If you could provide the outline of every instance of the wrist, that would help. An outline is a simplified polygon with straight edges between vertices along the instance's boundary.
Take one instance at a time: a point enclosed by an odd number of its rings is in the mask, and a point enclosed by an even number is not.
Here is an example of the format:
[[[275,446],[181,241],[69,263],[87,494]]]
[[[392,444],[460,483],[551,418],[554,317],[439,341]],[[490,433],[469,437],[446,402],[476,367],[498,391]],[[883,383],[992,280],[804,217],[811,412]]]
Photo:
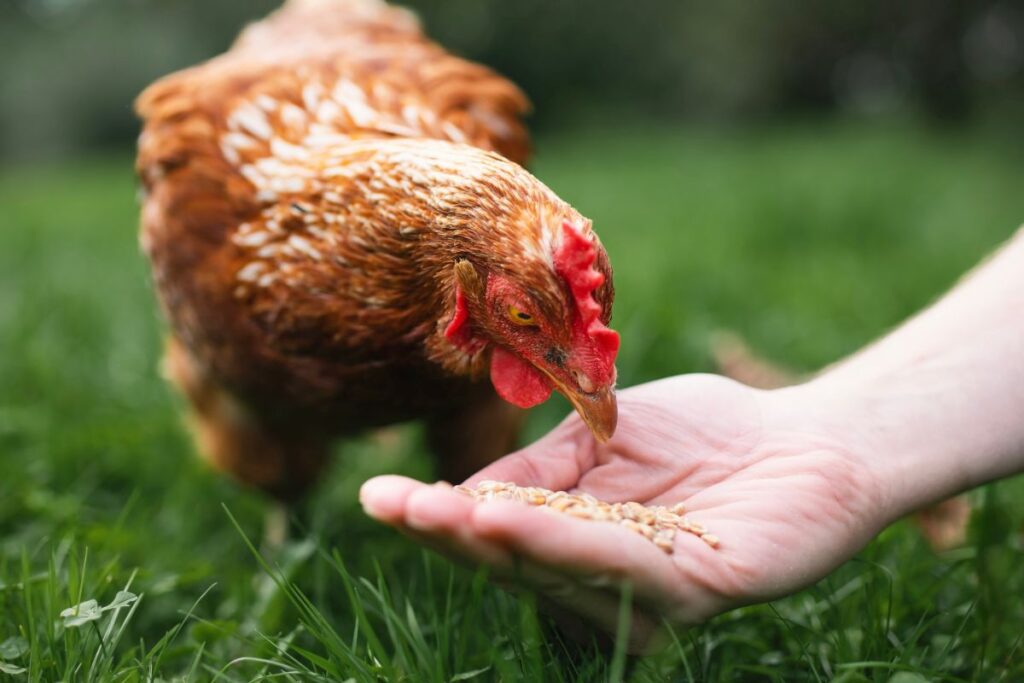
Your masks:
[[[829,436],[876,477],[884,511],[892,520],[915,509],[995,479],[1024,471],[1024,234],[1020,233],[938,303],[914,317],[894,332],[803,385],[786,390],[781,397],[804,415],[802,427]]]
[[[794,427],[813,437],[815,441],[838,452],[862,471],[863,486],[872,490],[863,492],[874,501],[882,525],[890,523],[915,510],[963,491],[977,484],[947,441],[925,423],[916,420],[922,409],[927,411],[927,403],[919,393],[905,388],[894,378],[872,378],[864,375],[863,381],[850,381],[848,377],[832,377],[826,374],[804,384],[777,391]]]

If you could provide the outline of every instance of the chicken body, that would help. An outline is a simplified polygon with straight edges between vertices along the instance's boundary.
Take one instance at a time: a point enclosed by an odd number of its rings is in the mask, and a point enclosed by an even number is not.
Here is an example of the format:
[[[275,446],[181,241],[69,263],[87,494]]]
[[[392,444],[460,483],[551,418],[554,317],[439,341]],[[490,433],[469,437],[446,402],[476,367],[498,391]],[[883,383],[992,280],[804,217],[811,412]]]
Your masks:
[[[424,37],[411,15],[373,0],[290,0],[280,11],[245,30],[227,54],[157,82],[141,95],[136,106],[145,122],[136,166],[145,189],[141,239],[171,331],[164,370],[190,400],[200,451],[221,469],[280,498],[295,498],[316,479],[332,437],[417,417],[427,417],[431,442],[455,478],[504,453],[513,445],[522,410],[558,388],[606,431],[614,426],[614,357],[619,338],[603,326],[610,318],[612,291],[608,261],[588,222],[521,167],[530,145],[519,117],[529,105],[517,87],[483,67],[453,57]]]

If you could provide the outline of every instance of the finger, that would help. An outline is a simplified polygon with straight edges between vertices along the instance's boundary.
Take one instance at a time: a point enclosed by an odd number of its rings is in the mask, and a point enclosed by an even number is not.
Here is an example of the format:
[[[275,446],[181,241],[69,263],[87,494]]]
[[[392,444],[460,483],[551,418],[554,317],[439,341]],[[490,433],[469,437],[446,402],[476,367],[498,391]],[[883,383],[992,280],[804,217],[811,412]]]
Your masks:
[[[405,477],[394,475],[385,475],[370,479],[360,488],[360,501],[368,515],[389,525],[398,527],[400,531],[448,556],[460,556],[475,562],[506,564],[510,556],[497,545],[469,534],[469,518],[474,502],[471,498],[453,492],[448,485],[430,485]]]
[[[458,556],[473,563],[484,563],[499,567],[508,567],[512,561],[511,555],[499,544],[473,534],[470,521],[476,502],[471,498],[455,492],[449,486],[422,486],[412,491],[406,500],[402,524],[420,539],[429,539],[435,548],[450,556]]]
[[[715,587],[714,577],[721,571],[722,560],[711,547],[696,537],[685,533],[677,533],[673,554],[667,554],[642,536],[615,524],[579,519],[506,501],[490,501],[475,508],[471,521],[474,531],[481,537],[505,545],[509,551],[530,561],[576,576],[590,587],[605,588],[615,586],[625,579],[633,581],[635,596],[640,603],[651,606],[677,623],[696,623],[721,610],[726,603]]]
[[[537,595],[539,604],[545,612],[551,614],[562,629],[577,640],[585,640],[597,634],[612,636],[616,634],[621,616],[621,585],[599,588],[587,586],[577,578],[521,558],[514,557],[502,548],[494,546],[483,552],[480,548],[481,540],[443,533],[439,527],[426,532],[399,525],[403,534],[459,564],[473,568],[484,562],[492,569],[488,579],[505,590],[514,593],[531,592]],[[630,629],[628,635],[627,647],[630,652],[645,652],[661,643],[662,621],[634,604],[630,606]],[[484,557],[501,559],[484,561]]]
[[[403,533],[439,553],[464,564],[476,565],[481,563],[491,565],[496,579],[521,584],[543,596],[544,600],[568,612],[580,615],[591,627],[613,633],[620,617],[620,586],[602,580],[592,587],[580,581],[579,577],[565,574],[526,558],[516,558],[503,546],[472,533],[471,517],[478,505],[475,501],[446,487],[430,486],[404,477],[384,476],[368,481],[360,491],[361,501],[371,516],[396,526]],[[651,641],[658,628],[658,622],[636,608],[631,608],[633,624],[630,634],[630,650],[634,651]]]
[[[537,594],[539,604],[575,639],[584,640],[597,634],[614,637],[618,629],[622,606],[621,584],[596,587],[587,585],[579,578],[510,554],[505,549],[495,546],[484,552],[480,550],[481,539],[441,533],[440,527],[434,527],[432,531],[426,532],[403,527],[403,533],[458,563],[471,566],[479,564],[486,557],[500,557],[499,561],[485,561],[491,569],[489,580],[509,592],[520,593],[525,590]],[[660,642],[661,622],[659,618],[647,613],[634,601],[629,608],[630,628],[627,637],[627,647],[630,652],[641,652]],[[446,521],[454,520],[456,515],[446,516]]]
[[[471,521],[473,510],[480,504],[469,497],[440,488],[424,487],[413,492],[407,499],[403,523],[398,524],[403,533],[450,557],[465,563],[490,565],[493,577],[511,586],[524,586],[564,602],[580,591],[589,593],[593,591],[572,578],[513,555],[505,546],[486,539],[473,532]]]
[[[426,484],[409,478],[396,475],[386,475],[371,478],[362,484],[359,493],[359,500],[367,514],[377,520],[392,525],[404,523],[405,509],[406,500],[413,492],[422,488],[429,488]]]
[[[579,576],[597,587],[610,586],[628,578],[638,586],[665,595],[674,587],[670,584],[672,566],[665,553],[641,536],[614,524],[579,519],[549,511],[533,509],[513,502],[497,500],[483,503],[475,508],[470,522],[474,531],[481,537],[500,542],[516,553],[531,561]]]
[[[526,447],[497,461],[466,480],[465,485],[474,486],[484,480],[491,480],[513,482],[521,486],[537,486],[553,490],[564,490],[575,486],[584,472],[593,467],[596,442],[584,423],[574,415],[568,418],[545,437]]]

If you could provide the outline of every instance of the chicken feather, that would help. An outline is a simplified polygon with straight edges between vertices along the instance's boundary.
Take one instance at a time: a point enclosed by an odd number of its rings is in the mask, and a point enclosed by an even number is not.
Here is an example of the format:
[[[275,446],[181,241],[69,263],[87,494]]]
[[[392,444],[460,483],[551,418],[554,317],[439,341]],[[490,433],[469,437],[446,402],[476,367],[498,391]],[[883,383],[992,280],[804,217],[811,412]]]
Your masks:
[[[279,11],[245,29],[227,54],[159,80],[139,96],[135,107],[144,121],[136,167],[145,191],[140,237],[171,332],[167,372],[191,400],[201,448],[216,465],[276,495],[293,496],[312,482],[329,437],[420,416],[432,417],[435,428],[490,434],[458,448],[493,458],[511,445],[520,415],[491,405],[493,391],[482,382],[491,356],[485,344],[462,348],[443,336],[457,298],[453,264],[467,260],[494,279],[515,278],[546,320],[572,320],[574,303],[552,260],[566,224],[595,252],[595,298],[604,324],[610,319],[612,294],[609,262],[587,220],[521,167],[529,154],[529,139],[521,118],[530,106],[518,87],[486,68],[451,55],[425,38],[412,14],[375,0],[289,0]],[[476,300],[473,327],[482,336],[500,333]],[[573,341],[555,325],[551,343]],[[600,369],[607,376],[615,350]],[[492,429],[472,424],[471,413]]]

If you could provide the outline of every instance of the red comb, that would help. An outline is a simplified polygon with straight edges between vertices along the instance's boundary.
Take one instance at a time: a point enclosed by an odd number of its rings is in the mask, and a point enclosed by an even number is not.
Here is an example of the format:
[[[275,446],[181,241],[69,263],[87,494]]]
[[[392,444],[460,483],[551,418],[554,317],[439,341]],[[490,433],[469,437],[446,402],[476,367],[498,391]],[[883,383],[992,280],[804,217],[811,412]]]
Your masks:
[[[581,229],[568,220],[562,223],[563,239],[554,256],[555,270],[568,284],[574,300],[578,317],[574,322],[574,326],[592,340],[601,353],[610,370],[619,347],[619,334],[609,328],[599,319],[602,309],[592,294],[605,282],[605,276],[594,267],[597,254],[593,235],[584,235]]]

